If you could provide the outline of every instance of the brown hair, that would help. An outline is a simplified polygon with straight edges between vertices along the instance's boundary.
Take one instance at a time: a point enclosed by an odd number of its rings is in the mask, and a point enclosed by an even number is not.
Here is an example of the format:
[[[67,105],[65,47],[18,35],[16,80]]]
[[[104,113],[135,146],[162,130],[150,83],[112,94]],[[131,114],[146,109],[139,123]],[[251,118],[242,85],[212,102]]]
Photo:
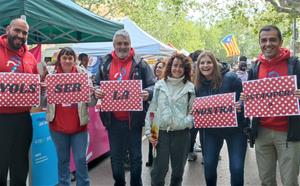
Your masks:
[[[159,64],[162,63],[164,68],[166,66],[166,62],[162,59],[158,59],[154,66],[153,71],[156,78],[158,78],[156,74],[156,70]]]
[[[191,63],[189,58],[182,54],[178,54],[176,53],[169,59],[165,70],[164,76],[164,80],[167,80],[169,75],[171,78],[171,69],[175,58],[179,59],[183,64],[184,70],[184,76],[183,83],[186,83],[187,81],[191,81],[190,72],[191,74]]]
[[[57,66],[55,67],[61,67],[60,60],[61,56],[66,55],[70,55],[74,57],[74,62],[76,62],[76,54],[72,48],[68,47],[66,47],[62,48],[59,52],[59,53],[57,57],[57,61],[55,65]]]
[[[200,90],[199,89],[204,80],[206,80],[205,76],[200,72],[199,65],[202,58],[206,56],[210,58],[214,66],[212,74],[212,88],[216,89],[220,87],[221,86],[222,78],[221,69],[220,65],[217,61],[213,54],[209,51],[203,51],[198,57],[195,72],[194,85],[195,83],[196,90]]]

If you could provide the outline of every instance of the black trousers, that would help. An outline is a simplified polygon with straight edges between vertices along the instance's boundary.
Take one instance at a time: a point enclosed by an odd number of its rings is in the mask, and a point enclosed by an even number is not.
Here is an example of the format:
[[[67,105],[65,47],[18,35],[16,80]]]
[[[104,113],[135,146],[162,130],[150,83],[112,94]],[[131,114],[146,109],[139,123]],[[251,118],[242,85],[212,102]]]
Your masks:
[[[152,145],[149,141],[149,145],[148,149],[149,147],[148,154],[148,163],[152,164],[153,160],[153,151],[152,153],[153,147]]]
[[[194,128],[194,126],[191,130],[190,128],[191,139],[189,151],[190,153],[194,152],[194,145],[196,141],[196,137],[199,130],[199,128]]]
[[[32,138],[32,122],[29,111],[25,113],[4,114],[0,114],[0,147],[1,151],[0,156],[0,186],[7,186],[7,174],[9,169],[10,175],[10,186],[25,186],[29,168],[29,164],[28,153],[31,144]]]

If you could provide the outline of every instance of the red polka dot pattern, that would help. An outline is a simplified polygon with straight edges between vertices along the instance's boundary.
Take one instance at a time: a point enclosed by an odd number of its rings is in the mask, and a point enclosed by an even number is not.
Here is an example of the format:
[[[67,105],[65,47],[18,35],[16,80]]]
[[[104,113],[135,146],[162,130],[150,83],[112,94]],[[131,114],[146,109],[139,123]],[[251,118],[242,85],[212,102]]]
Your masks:
[[[299,115],[299,103],[297,98],[295,97],[293,92],[297,89],[296,76],[282,76],[284,77],[268,78],[245,82],[243,84],[243,91],[246,96],[245,105],[245,117],[271,117],[276,116]]]
[[[35,74],[17,73],[0,73],[0,106],[2,107],[23,106],[36,106],[40,104],[40,87],[39,85],[40,79],[39,75]],[[32,88],[29,87],[30,85],[35,87],[35,91],[31,92]],[[9,90],[10,90],[16,93],[11,93]]]
[[[195,125],[195,128],[208,128],[231,127],[237,127],[237,121],[235,105],[235,93],[227,93],[225,94],[220,94],[211,96],[203,97],[196,98],[193,105],[193,113]]]
[[[142,81],[140,80],[124,80],[120,81],[101,81],[100,84],[101,89],[105,92],[105,96],[101,101],[101,111],[142,111],[143,109],[143,101],[140,95],[140,94],[142,90]],[[124,91],[128,91],[127,96],[128,94],[128,99],[125,99],[126,95],[126,93],[124,94],[123,95]]]
[[[88,103],[86,102],[90,102],[90,89],[88,81],[88,75],[85,73],[62,73],[60,74],[50,74],[46,76],[47,92],[47,102],[51,104],[63,104],[61,103],[67,104],[83,102]],[[72,86],[70,86],[68,92],[64,91],[64,86],[62,86],[62,92],[55,92],[57,84],[65,85],[66,84],[80,84],[80,91],[78,91],[79,89]],[[74,91],[69,91],[72,90]]]

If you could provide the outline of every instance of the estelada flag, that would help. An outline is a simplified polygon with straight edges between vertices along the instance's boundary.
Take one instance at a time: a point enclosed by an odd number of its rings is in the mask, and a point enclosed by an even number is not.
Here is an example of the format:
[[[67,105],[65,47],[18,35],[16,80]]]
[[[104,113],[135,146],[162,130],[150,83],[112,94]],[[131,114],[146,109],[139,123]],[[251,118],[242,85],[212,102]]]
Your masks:
[[[222,39],[221,44],[225,49],[227,54],[227,57],[238,56],[240,55],[240,51],[237,44],[235,37],[231,34],[229,35],[228,35]]]
[[[38,74],[18,73],[0,73],[0,106],[8,107],[17,106],[36,106],[40,104],[40,87],[39,83],[40,81],[40,77]]]
[[[231,127],[237,127],[237,116],[235,106],[235,93],[228,93],[224,94],[220,94],[209,96],[203,97],[199,97],[194,100],[193,106],[193,110],[194,122],[195,128],[208,128]]]
[[[51,103],[56,104],[69,104],[82,102],[86,103],[90,102],[91,98],[90,97],[90,90],[87,73],[61,73],[57,74],[50,74],[46,76],[47,92],[47,102],[51,104]]]
[[[296,76],[281,76],[283,77],[267,78],[256,80],[243,82],[243,92],[245,95],[246,99],[244,102],[245,108],[245,117],[271,117],[278,116],[299,115],[299,103],[298,98],[295,97],[294,92],[297,88],[297,83]]]
[[[104,91],[105,95],[103,99],[101,99],[101,103],[100,110],[103,111],[142,111],[143,109],[143,102],[142,98],[140,94],[142,90],[142,81],[140,80],[124,80],[118,81],[120,80],[116,81],[101,81],[100,84],[100,88]]]

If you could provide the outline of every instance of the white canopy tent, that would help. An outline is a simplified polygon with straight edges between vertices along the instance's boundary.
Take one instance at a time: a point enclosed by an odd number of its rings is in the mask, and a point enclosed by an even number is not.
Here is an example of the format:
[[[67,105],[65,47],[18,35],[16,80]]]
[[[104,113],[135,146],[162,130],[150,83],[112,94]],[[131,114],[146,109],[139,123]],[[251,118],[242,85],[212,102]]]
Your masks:
[[[124,25],[124,29],[128,31],[131,38],[131,44],[132,46],[135,50],[136,54],[141,55],[152,55],[167,56],[171,56],[177,50],[167,45],[162,43],[144,31],[134,23],[134,22],[127,18],[125,18],[122,22]],[[109,53],[113,50],[113,43],[111,42],[98,42],[94,43],[81,43],[75,44],[71,47],[79,54],[81,53],[85,53],[91,56],[101,56],[105,55]]]

